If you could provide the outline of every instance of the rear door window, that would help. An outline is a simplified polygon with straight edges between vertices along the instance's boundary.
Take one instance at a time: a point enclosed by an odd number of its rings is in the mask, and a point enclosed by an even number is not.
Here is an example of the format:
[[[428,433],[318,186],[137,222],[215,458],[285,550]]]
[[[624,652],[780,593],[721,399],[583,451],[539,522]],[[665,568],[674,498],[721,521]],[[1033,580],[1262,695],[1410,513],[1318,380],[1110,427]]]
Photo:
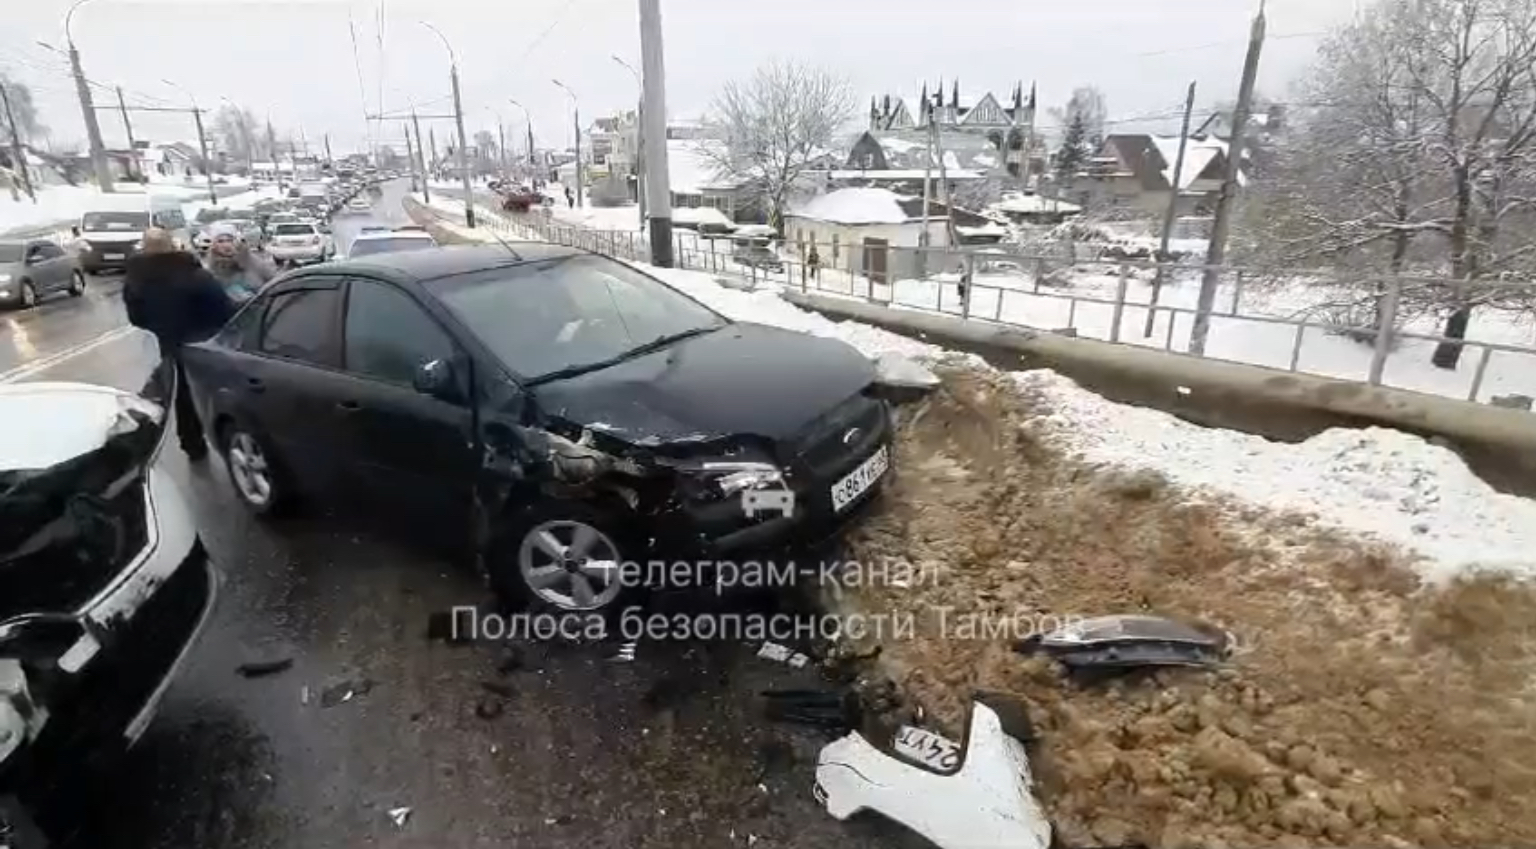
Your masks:
[[[337,367],[339,363],[336,328],[340,296],[338,288],[304,288],[280,292],[272,296],[265,311],[260,347],[263,353],[326,367]]]

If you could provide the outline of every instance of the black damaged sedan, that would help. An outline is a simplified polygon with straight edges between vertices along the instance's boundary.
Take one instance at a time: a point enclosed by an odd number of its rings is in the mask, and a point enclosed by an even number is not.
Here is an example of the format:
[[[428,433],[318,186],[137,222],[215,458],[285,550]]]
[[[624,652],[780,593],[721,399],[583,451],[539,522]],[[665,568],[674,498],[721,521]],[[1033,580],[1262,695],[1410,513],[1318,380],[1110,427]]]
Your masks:
[[[259,515],[276,514],[296,502],[403,509],[411,524],[466,542],[484,565],[494,590],[507,601],[574,611],[609,609],[637,577],[623,566],[667,558],[737,560],[829,539],[878,492],[890,466],[890,419],[872,361],[842,342],[726,318],[627,263],[539,242],[378,255],[299,271],[271,283],[213,339],[190,348],[185,358],[196,401],[240,499]]]

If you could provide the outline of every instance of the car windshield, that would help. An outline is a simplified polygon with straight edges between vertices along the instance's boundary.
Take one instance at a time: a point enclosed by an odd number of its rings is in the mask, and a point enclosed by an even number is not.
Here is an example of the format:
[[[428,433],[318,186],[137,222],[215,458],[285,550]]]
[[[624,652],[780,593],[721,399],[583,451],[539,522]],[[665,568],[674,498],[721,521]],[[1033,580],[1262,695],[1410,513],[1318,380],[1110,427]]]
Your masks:
[[[206,208],[201,210],[196,214],[195,219],[196,223],[205,224],[224,220],[228,214],[227,210],[216,208]]]
[[[594,256],[578,255],[450,277],[430,284],[445,305],[511,369],[534,380],[562,372],[611,362],[656,341],[703,332],[728,324],[721,316],[666,285],[620,263]]]
[[[288,235],[314,235],[314,229],[313,225],[301,223],[287,223],[277,225],[274,229],[275,235],[283,236]]]
[[[0,243],[0,263],[13,263],[21,261],[23,257],[23,245],[19,243]]]
[[[151,216],[146,212],[91,212],[82,216],[81,227],[83,231],[122,231],[143,230],[151,227]]]
[[[356,257],[374,254],[417,250],[435,247],[434,240],[421,238],[396,237],[394,238],[381,238],[359,239],[354,241],[349,252],[350,256]]]

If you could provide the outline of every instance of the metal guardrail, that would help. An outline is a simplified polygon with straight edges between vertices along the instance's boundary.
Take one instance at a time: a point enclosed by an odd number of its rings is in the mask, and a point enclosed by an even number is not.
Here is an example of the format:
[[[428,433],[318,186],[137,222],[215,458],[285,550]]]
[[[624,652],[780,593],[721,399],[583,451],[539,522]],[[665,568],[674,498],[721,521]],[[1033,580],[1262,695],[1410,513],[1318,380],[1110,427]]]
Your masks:
[[[775,286],[957,316],[963,319],[1098,338],[1108,342],[1158,348],[1171,353],[1190,354],[1178,346],[1177,327],[1192,327],[1200,309],[1131,298],[1129,285],[1136,274],[1164,279],[1201,273],[1205,265],[1126,259],[1094,262],[1010,252],[1003,246],[922,249],[889,247],[925,270],[920,276],[895,279],[893,272],[875,270],[866,246],[818,242],[815,249],[832,263],[813,266],[801,258],[813,243],[780,243],[781,270],[771,270],[737,260],[730,236],[710,237],[679,229],[673,251],[676,267],[741,277],[753,286]],[[1321,284],[1371,290],[1355,307],[1374,313],[1377,323],[1355,324],[1318,319],[1307,309],[1284,315],[1266,314],[1244,304],[1265,282],[1285,275],[1275,270],[1217,267],[1229,295],[1209,311],[1209,318],[1294,328],[1286,370],[1337,379],[1355,379],[1366,385],[1384,385],[1385,369],[1396,345],[1404,340],[1456,344],[1479,351],[1465,400],[1478,402],[1494,354],[1536,357],[1536,346],[1473,338],[1459,339],[1399,327],[1398,316],[1404,296],[1433,288],[1465,285],[1445,278],[1406,276],[1374,278],[1295,271]],[[649,242],[641,232],[597,230],[562,221],[544,212],[489,214],[482,205],[478,216],[485,225],[521,238],[531,237],[633,261],[649,260]],[[1365,374],[1353,378],[1303,369],[1302,354],[1309,330],[1370,341],[1371,357]],[[1065,324],[1029,325],[1004,315],[1009,297],[1066,303],[1067,317]],[[1092,271],[1095,267],[1110,269],[1116,282],[1110,295],[1068,290],[1054,285],[1053,274],[1067,269]],[[912,284],[934,284],[934,299],[921,303],[896,297],[899,287]],[[1101,335],[1085,334],[1083,320],[1089,311],[1108,312],[1107,331]],[[1018,273],[1006,278],[1008,285],[979,278],[978,269],[1011,264]],[[1536,285],[1494,283],[1506,289],[1527,291],[1536,306]],[[1155,343],[1151,334],[1161,317],[1165,323]],[[425,207],[443,221],[453,218],[440,210]],[[952,290],[957,303],[947,306],[945,295]],[[975,308],[990,301],[991,311]],[[1277,367],[1269,363],[1228,360]]]

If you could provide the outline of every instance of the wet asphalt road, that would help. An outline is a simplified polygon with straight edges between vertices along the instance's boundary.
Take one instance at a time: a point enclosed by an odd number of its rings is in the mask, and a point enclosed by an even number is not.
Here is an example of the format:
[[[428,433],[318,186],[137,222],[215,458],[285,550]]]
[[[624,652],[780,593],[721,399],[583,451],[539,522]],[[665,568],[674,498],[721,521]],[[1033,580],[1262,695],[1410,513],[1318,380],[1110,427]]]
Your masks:
[[[190,464],[178,451],[168,460],[194,508],[205,542],[223,573],[220,606],[189,667],[172,689],[157,721],[101,792],[77,805],[82,830],[68,845],[80,849],[234,849],[238,847],[651,847],[903,847],[920,843],[884,821],[837,823],[811,796],[812,766],[826,733],[766,721],[756,692],[765,687],[815,684],[813,674],[754,657],[751,647],[730,643],[641,642],[633,662],[615,661],[613,644],[448,644],[426,638],[430,613],[485,600],[478,580],[432,550],[433,529],[416,529],[409,537],[366,517],[333,518],[312,512],[276,525],[255,522],[236,503],[221,463]],[[18,363],[44,349],[67,350],[122,325],[121,300],[111,282],[98,284],[87,299],[53,301],[26,315],[6,314],[2,348]],[[81,380],[137,389],[153,364],[153,346],[134,331],[24,377],[30,380]],[[270,677],[245,679],[235,671],[243,659],[291,656],[293,668]],[[322,692],[339,683],[364,679],[373,687],[348,701],[323,707]],[[371,217],[343,215],[334,224],[339,248]],[[396,224],[401,186],[391,186],[376,215]],[[406,824],[397,827],[387,811],[411,807]],[[499,670],[512,655],[523,660],[517,669]]]

